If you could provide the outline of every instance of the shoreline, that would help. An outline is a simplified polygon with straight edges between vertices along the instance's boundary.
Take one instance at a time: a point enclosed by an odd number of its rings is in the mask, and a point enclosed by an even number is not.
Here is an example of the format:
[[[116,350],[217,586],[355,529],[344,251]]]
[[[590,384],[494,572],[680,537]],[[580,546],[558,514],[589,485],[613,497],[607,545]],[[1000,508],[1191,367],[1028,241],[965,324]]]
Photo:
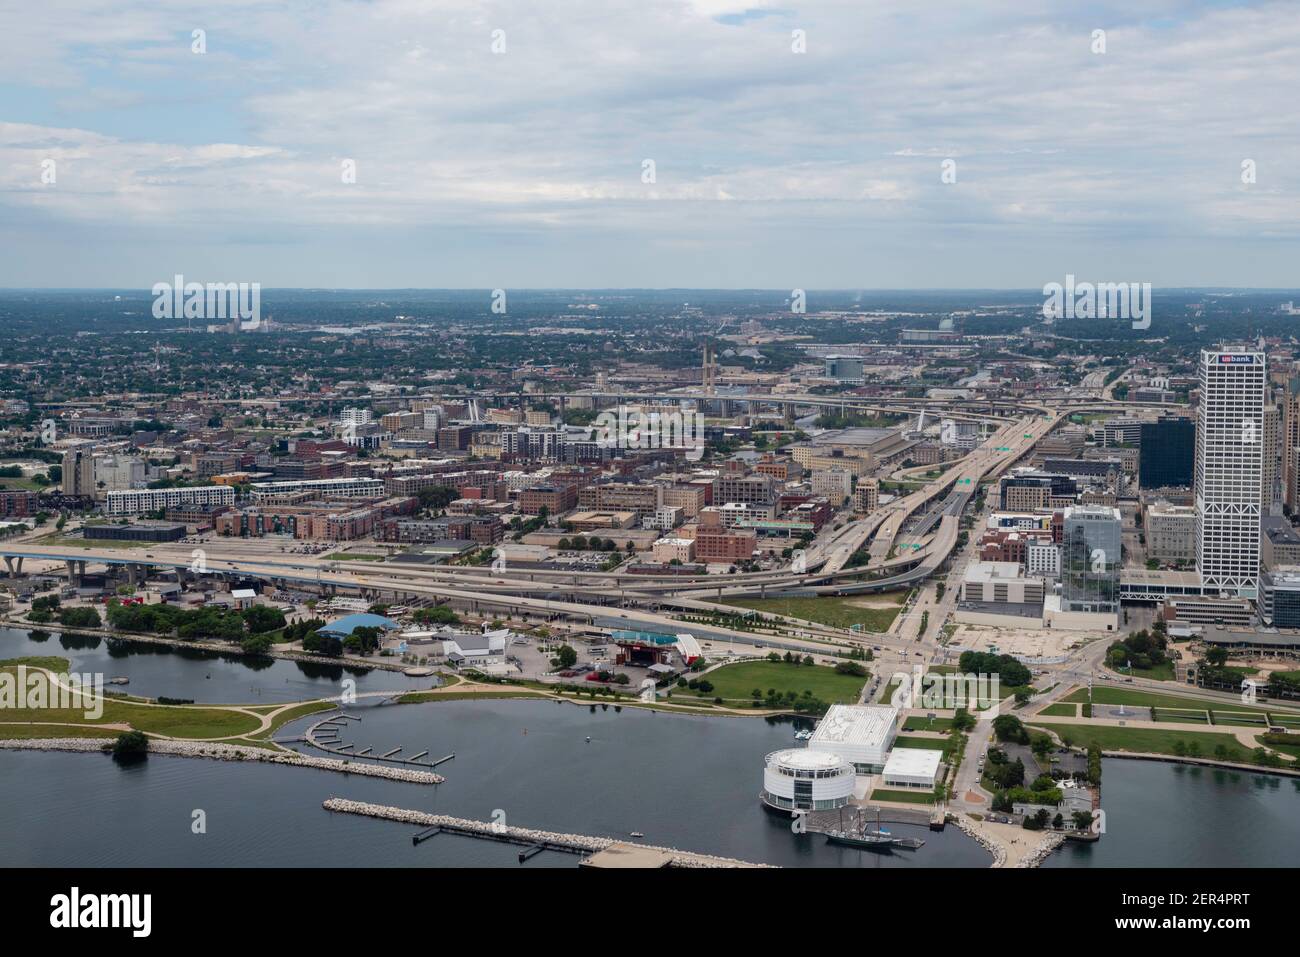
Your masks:
[[[168,636],[127,632],[106,628],[70,627],[53,622],[41,624],[1,617],[0,627],[11,627],[16,630],[35,631],[46,631],[52,634],[85,635],[126,640],[132,640],[177,647],[206,650],[218,654],[227,654],[247,658],[267,658],[388,671],[403,673],[412,666],[349,656],[334,658],[299,651],[271,649],[264,653],[250,653],[243,650],[239,645],[205,639],[184,639]]]
[[[293,766],[427,785],[444,783],[446,779],[436,773],[385,767],[371,764],[356,764],[338,759],[313,757],[296,751],[278,752],[256,747],[207,742],[191,742],[168,739],[163,740],[150,738],[148,754],[227,761],[255,762]],[[107,754],[112,747],[112,738],[60,738],[0,739],[0,750],[25,750]]]
[[[955,826],[973,839],[994,857],[990,868],[1035,868],[1066,841],[1066,834],[1054,831],[1029,831],[1015,825],[995,824],[986,820],[975,820],[962,811],[953,815],[952,820]],[[1021,838],[1025,835],[1035,836],[1041,835],[1035,843],[1022,843]]]

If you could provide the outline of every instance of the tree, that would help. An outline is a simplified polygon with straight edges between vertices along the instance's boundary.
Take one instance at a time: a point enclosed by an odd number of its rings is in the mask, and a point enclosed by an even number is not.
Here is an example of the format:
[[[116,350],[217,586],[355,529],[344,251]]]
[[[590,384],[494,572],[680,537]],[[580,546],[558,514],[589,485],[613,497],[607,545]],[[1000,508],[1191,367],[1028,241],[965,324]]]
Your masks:
[[[553,660],[553,663],[564,669],[570,668],[577,662],[578,656],[576,650],[567,644],[562,644],[558,650],[556,656]]]
[[[263,605],[253,605],[241,613],[250,634],[259,634],[274,631],[285,627],[286,621],[283,613],[274,607]]]
[[[264,655],[269,652],[272,646],[271,636],[264,634],[250,635],[241,642],[241,650],[247,654],[254,655]]]
[[[302,641],[302,646],[305,651],[330,657],[340,657],[342,653],[342,642],[336,637],[322,634],[318,631],[314,631],[304,637]]]
[[[96,628],[101,626],[102,622],[98,611],[91,607],[68,607],[60,609],[57,616],[60,624],[71,627],[79,627]]]
[[[998,741],[1010,741],[1023,744],[1029,743],[1029,733],[1019,718],[1013,715],[1001,715],[993,720],[993,729]]]
[[[1223,667],[1226,663],[1228,659],[1228,654],[1226,649],[1220,646],[1216,646],[1208,649],[1205,654],[1205,663],[1213,667]]]
[[[137,730],[120,733],[115,740],[112,749],[112,755],[115,761],[126,762],[140,760],[148,753],[148,739],[144,733]]]

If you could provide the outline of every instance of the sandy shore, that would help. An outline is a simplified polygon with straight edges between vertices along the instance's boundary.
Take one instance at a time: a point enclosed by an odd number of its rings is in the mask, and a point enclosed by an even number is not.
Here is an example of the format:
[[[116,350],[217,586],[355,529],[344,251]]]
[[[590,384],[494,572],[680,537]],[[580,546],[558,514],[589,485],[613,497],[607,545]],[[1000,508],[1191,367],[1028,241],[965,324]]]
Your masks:
[[[965,814],[958,814],[955,819],[956,825],[974,838],[994,855],[992,867],[1009,868],[1035,867],[1066,839],[1064,835],[1057,832],[1030,831],[1016,825],[994,823],[983,820],[978,821]]]

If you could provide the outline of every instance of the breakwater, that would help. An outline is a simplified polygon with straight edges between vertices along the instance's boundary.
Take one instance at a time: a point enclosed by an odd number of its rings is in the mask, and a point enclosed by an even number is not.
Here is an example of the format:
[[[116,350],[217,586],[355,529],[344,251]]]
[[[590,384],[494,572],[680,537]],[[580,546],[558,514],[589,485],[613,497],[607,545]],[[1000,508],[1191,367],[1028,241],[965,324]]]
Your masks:
[[[354,814],[496,840],[503,840],[524,845],[556,848],[596,855],[604,851],[633,848],[671,867],[707,868],[766,867],[771,865],[755,864],[735,859],[638,843],[633,845],[615,839],[518,827],[496,822],[484,822],[332,797],[323,802],[323,808],[332,811]]]
[[[303,755],[296,752],[277,752],[257,747],[208,742],[150,739],[148,749],[150,753],[181,757],[287,765],[421,784],[440,784],[446,780],[441,775],[428,771],[419,771]],[[108,752],[112,746],[112,739],[84,738],[0,739],[0,749],[81,752]]]

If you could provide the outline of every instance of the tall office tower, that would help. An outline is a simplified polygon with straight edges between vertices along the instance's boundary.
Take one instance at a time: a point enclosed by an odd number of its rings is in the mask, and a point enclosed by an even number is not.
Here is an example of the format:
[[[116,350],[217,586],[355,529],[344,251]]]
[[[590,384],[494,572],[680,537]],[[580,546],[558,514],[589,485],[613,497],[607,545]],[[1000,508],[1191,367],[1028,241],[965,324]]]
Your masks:
[[[1204,584],[1241,597],[1256,598],[1260,560],[1261,511],[1265,433],[1265,399],[1266,365],[1263,352],[1226,348],[1220,351],[1202,351],[1200,367],[1200,398],[1196,439],[1194,488],[1197,513],[1197,561]]]
[[[1185,486],[1190,487],[1193,482],[1193,475],[1196,426],[1192,419],[1171,417],[1152,422],[1140,423],[1139,482],[1144,489]]]
[[[1264,437],[1261,488],[1261,514],[1280,514],[1278,485],[1280,470],[1282,420],[1281,411],[1270,388],[1269,388],[1264,410],[1263,429]]]
[[[1067,508],[1064,512],[1061,563],[1062,609],[1066,611],[1111,614],[1118,614],[1120,601],[1120,570],[1122,566],[1121,516],[1118,508],[1096,505],[1081,505]]]
[[[1283,500],[1287,512],[1293,514],[1300,510],[1300,378],[1291,378],[1288,383],[1283,406],[1284,411],[1283,466]]]

